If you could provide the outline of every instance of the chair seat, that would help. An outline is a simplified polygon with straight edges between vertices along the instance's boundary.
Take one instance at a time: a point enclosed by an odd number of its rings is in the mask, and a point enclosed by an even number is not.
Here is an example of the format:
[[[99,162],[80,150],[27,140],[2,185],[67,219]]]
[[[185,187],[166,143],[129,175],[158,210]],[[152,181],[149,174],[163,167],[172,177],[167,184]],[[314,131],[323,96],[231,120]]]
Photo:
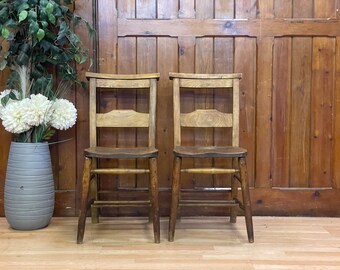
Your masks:
[[[174,148],[174,152],[175,156],[182,157],[190,157],[194,158],[195,157],[200,158],[200,157],[204,158],[209,157],[245,157],[247,153],[247,150],[239,147],[235,147],[229,146],[225,147],[211,146],[207,147],[201,146],[203,147],[197,146],[178,146]]]
[[[157,157],[158,153],[157,149],[153,147],[147,147],[125,148],[121,148],[99,147],[92,147],[84,150],[85,156],[89,157],[98,158],[148,158]]]

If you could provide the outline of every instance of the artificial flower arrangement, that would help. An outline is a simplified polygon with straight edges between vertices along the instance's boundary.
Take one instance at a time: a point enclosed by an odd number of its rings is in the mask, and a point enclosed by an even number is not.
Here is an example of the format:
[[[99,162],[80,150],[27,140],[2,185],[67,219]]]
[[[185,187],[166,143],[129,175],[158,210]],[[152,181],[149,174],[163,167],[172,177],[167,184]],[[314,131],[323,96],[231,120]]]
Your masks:
[[[19,90],[13,89],[6,89],[0,93],[0,118],[5,129],[7,131],[15,135],[15,140],[19,142],[39,142],[50,139],[56,130],[65,130],[71,127],[75,124],[77,116],[77,111],[73,103],[65,99],[57,97],[61,91],[56,91],[56,93],[48,91],[45,93],[30,94],[30,89],[32,84],[29,80],[28,68],[24,66],[16,68],[20,79]]]
[[[75,63],[82,64],[88,59],[88,52],[73,29],[80,23],[85,23],[90,37],[94,34],[94,30],[90,24],[74,13],[74,0],[27,0],[23,1],[13,0],[0,0],[0,70],[10,68],[10,75],[7,82],[7,89],[0,93],[0,118],[5,129],[15,135],[14,140],[20,142],[39,142],[47,140],[52,136],[56,129],[67,129],[75,124],[77,113],[72,103],[62,98],[62,94],[67,90],[72,90],[72,83],[80,85],[85,89],[87,84],[79,80]]]

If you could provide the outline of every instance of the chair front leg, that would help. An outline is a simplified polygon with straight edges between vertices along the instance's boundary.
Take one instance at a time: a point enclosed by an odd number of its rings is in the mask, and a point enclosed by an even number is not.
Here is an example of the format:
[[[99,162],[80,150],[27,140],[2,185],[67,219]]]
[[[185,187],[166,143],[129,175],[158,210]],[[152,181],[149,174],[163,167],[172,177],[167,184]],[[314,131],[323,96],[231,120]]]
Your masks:
[[[246,225],[247,230],[248,240],[251,243],[255,242],[254,241],[253,223],[252,221],[251,204],[250,199],[249,186],[247,176],[247,171],[246,162],[245,158],[239,158],[240,171],[241,183],[243,200],[243,204],[244,208]]]
[[[175,157],[174,162],[173,172],[172,187],[172,196],[170,214],[169,227],[168,236],[168,240],[171,242],[175,241],[174,240],[174,236],[176,223],[178,206],[179,204],[180,182],[180,175],[181,163],[182,159],[179,157]]]
[[[85,159],[83,172],[81,198],[80,210],[78,222],[77,240],[77,244],[81,244],[83,241],[84,234],[85,228],[88,200],[90,181],[90,177],[92,164],[92,159],[87,157]]]
[[[150,176],[150,187],[151,199],[151,210],[153,223],[154,235],[154,239],[155,243],[160,243],[160,226],[159,207],[158,188],[157,167],[157,162],[156,158],[150,158],[149,160]]]

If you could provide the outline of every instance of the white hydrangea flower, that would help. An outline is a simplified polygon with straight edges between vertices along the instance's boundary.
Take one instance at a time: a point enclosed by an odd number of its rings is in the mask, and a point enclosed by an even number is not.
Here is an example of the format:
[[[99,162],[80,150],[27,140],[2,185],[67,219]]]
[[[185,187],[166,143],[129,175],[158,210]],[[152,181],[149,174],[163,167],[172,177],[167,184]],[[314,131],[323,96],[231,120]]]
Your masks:
[[[71,127],[75,124],[77,117],[77,111],[74,105],[69,101],[65,99],[58,99],[53,103],[52,108],[53,114],[50,122],[51,126],[57,129],[64,130],[65,130]]]
[[[24,120],[28,125],[33,126],[38,126],[42,124],[46,124],[50,121],[52,113],[51,106],[52,108],[52,102],[48,100],[49,99],[45,96],[41,94],[31,94],[30,97],[29,101],[24,109],[25,113]]]
[[[14,93],[17,98],[19,98],[20,95],[18,91],[13,89],[5,89],[4,91],[0,92],[0,119],[2,119],[2,112],[4,108],[1,102],[2,98],[3,98],[8,95],[12,92]],[[10,104],[12,102],[16,100],[9,99],[6,105]]]
[[[29,125],[23,120],[25,115],[25,111],[23,109],[28,105],[26,104],[30,102],[28,98],[22,100],[8,104],[3,110],[2,113],[2,118],[3,122],[2,123],[6,131],[18,134],[27,131],[32,127]]]

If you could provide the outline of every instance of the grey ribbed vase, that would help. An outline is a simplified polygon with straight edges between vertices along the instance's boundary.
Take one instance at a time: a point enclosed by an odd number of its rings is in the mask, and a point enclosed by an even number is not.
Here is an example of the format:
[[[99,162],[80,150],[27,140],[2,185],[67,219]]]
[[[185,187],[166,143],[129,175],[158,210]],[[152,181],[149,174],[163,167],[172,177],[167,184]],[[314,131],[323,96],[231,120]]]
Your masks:
[[[49,147],[47,143],[25,143],[11,142],[6,175],[4,199],[5,216],[8,222],[13,229],[22,230],[33,230],[42,228],[47,226],[52,216],[54,208],[54,185]]]

